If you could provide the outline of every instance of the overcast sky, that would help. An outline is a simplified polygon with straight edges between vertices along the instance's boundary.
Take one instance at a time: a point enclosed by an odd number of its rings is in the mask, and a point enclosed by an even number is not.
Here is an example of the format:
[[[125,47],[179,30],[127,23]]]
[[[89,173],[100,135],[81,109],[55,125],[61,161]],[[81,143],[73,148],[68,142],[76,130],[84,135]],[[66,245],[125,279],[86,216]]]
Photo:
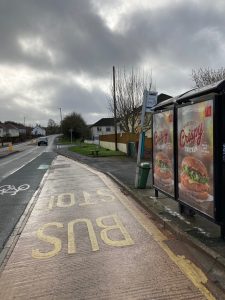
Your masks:
[[[26,125],[40,123],[45,126],[50,118],[59,123],[61,107],[63,116],[72,112],[80,113],[88,124],[93,123],[103,117],[110,117],[107,106],[107,96],[109,92],[113,65],[122,67],[143,69],[146,73],[152,72],[153,80],[159,93],[165,93],[175,96],[192,88],[191,71],[200,67],[220,68],[225,66],[225,0],[68,0],[0,0],[0,121],[12,120],[23,123],[25,118]]]

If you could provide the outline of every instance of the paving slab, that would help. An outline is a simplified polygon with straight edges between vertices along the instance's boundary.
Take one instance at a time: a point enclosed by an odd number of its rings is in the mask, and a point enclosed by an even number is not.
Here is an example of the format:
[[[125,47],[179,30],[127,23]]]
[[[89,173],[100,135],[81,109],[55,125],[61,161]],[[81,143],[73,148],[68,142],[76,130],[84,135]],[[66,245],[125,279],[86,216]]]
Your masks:
[[[183,256],[176,255],[167,244],[173,240],[169,233],[160,231],[140,207],[130,197],[125,195],[115,183],[105,175],[79,163],[58,155],[47,174],[35,201],[36,202],[13,250],[5,264],[0,280],[0,299],[136,299],[215,299],[208,289],[207,277],[204,273]]]

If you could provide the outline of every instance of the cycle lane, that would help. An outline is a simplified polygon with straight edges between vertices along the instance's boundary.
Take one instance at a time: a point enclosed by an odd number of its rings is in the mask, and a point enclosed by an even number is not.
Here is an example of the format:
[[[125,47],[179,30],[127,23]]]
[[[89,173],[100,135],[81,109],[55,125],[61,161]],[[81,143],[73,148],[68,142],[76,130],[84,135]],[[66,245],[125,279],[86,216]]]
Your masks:
[[[192,265],[184,258],[176,256],[167,246],[165,242],[167,237],[159,231],[146,215],[127,197],[121,193],[118,187],[108,178],[104,175],[80,164],[59,156],[54,162],[39,196],[36,204],[16,246],[2,274],[0,282],[0,298],[5,299],[73,299],[214,299],[205,286],[207,279],[199,269]]]

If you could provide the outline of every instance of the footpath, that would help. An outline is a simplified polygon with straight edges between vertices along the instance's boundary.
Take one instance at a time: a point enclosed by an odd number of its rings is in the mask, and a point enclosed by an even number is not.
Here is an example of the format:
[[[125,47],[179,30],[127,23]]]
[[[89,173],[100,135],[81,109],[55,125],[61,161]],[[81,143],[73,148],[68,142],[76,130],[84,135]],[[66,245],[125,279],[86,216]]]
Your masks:
[[[203,268],[186,254],[186,247],[180,242],[167,230],[159,230],[160,224],[156,224],[155,220],[128,195],[123,192],[116,183],[103,173],[81,163],[71,160],[64,156],[58,155],[49,167],[38,190],[29,203],[23,216],[17,226],[12,246],[2,266],[0,285],[0,299],[9,300],[15,299],[28,300],[34,299],[59,300],[112,300],[116,299],[133,300],[147,299],[174,300],[202,300],[206,299],[211,300],[224,299],[225,293],[219,290]]]
[[[183,240],[187,242],[198,251],[204,253],[209,261],[211,261],[211,269],[207,271],[212,273],[216,281],[223,278],[225,284],[225,240],[221,239],[220,226],[197,214],[193,216],[186,216],[180,213],[178,203],[171,199],[160,193],[158,198],[155,197],[155,191],[152,187],[151,169],[150,171],[146,187],[146,189],[137,189],[134,187],[136,164],[136,160],[128,157],[88,157],[72,152],[65,148],[58,148],[57,153],[90,166],[93,168],[106,174],[116,181],[120,186],[122,191],[126,194],[130,194],[146,210],[154,216],[156,220],[160,221],[163,227],[172,231],[179,240]]]

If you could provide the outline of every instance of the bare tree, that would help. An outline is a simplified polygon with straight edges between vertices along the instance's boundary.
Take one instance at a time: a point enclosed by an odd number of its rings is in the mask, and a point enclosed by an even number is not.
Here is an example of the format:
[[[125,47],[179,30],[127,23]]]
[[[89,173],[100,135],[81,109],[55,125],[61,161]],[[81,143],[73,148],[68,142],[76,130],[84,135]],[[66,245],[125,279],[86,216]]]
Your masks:
[[[117,118],[119,119],[121,128],[124,132],[128,132],[135,133],[138,123],[137,123],[140,115],[144,89],[151,89],[152,80],[151,76],[146,76],[139,71],[134,71],[133,69],[129,72],[124,69],[118,68],[116,72],[115,88],[116,96],[116,106]],[[114,112],[113,87],[111,87],[111,94],[108,101],[109,105],[109,110],[112,114]]]
[[[191,74],[192,79],[194,82],[196,87],[200,88],[207,85],[211,84],[218,81],[223,80],[225,79],[225,69],[224,67],[220,67],[222,68],[216,70],[208,68],[201,68],[197,70],[192,70],[192,76]]]

